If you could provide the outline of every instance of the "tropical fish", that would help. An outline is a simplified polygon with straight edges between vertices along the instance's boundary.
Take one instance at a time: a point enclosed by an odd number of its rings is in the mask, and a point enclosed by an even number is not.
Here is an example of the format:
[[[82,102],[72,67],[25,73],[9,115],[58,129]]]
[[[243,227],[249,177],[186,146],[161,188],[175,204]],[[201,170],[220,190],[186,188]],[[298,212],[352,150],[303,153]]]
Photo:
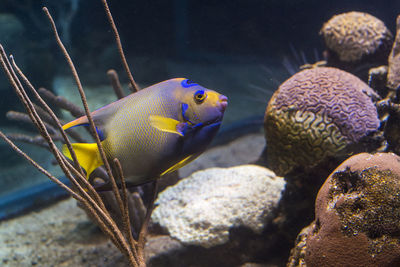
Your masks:
[[[116,158],[120,161],[127,184],[138,185],[154,180],[183,166],[195,159],[204,151],[219,129],[227,104],[227,97],[216,92],[205,88],[187,79],[181,78],[174,78],[148,87],[94,111],[91,114],[109,162]],[[85,169],[88,180],[90,175],[95,169],[104,164],[100,156],[96,143],[73,143],[72,145],[80,165]],[[82,125],[89,126],[87,116],[83,116],[64,125],[63,130]],[[71,159],[71,155],[64,144],[63,149],[64,155]]]

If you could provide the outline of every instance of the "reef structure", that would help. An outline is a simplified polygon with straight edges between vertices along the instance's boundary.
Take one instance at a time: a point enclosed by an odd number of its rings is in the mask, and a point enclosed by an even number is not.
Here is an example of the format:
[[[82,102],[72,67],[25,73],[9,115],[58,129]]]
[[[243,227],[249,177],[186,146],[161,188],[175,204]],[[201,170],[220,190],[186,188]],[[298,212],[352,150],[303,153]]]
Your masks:
[[[358,73],[363,76],[367,75],[368,71],[363,70],[378,66],[387,64],[387,60],[393,41],[393,36],[382,21],[375,17],[367,13],[353,11],[334,16],[322,26],[320,33],[324,40],[327,49],[326,53],[328,65],[340,68],[354,73]]]
[[[389,57],[389,65],[388,72],[387,87],[392,90],[397,90],[400,86],[400,15],[398,15],[396,23],[397,27],[397,31],[395,41],[393,45],[393,47]]]
[[[374,101],[377,96],[371,88],[354,75],[338,69],[329,67],[320,67],[318,68],[304,70],[296,74],[283,83],[273,95],[266,110],[264,124],[267,142],[267,149],[266,154],[269,167],[278,175],[283,176],[298,168],[310,169],[330,157],[337,157],[346,155],[350,151],[369,150],[361,143],[379,129],[380,123]]]
[[[327,179],[318,194],[315,207],[315,221],[309,226],[304,229],[298,237],[296,247],[292,251],[288,266],[400,266],[400,247],[399,243],[400,221],[400,157],[392,153],[378,153],[374,154],[362,153],[351,157],[340,165]]]

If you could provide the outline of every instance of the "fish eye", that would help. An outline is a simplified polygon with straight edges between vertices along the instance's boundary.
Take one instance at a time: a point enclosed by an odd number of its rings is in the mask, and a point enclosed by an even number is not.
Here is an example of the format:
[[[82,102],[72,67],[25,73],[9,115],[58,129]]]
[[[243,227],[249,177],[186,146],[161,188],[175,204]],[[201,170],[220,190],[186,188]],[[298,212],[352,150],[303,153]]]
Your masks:
[[[194,95],[194,99],[196,103],[200,104],[201,103],[206,99],[207,95],[204,90],[198,90]]]

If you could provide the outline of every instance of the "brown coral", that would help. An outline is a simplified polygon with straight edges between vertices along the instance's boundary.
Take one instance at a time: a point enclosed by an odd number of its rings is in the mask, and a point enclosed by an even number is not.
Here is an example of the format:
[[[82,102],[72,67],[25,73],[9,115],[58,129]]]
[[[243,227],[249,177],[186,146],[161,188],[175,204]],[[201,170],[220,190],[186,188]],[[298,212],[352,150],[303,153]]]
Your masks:
[[[389,58],[388,79],[387,84],[388,88],[392,89],[393,90],[397,90],[400,86],[400,14],[397,18],[397,31],[395,41],[390,55]]]
[[[323,26],[320,33],[324,38],[326,46],[339,57],[340,61],[347,62],[352,62],[361,60],[363,57],[377,53],[381,49],[385,49],[387,57],[388,53],[388,49],[391,45],[392,39],[392,35],[383,22],[370,14],[359,12],[349,12],[333,16],[328,22],[326,22]]]
[[[316,219],[311,226],[313,230],[307,233],[305,260],[307,266],[400,266],[400,241],[399,237],[400,229],[400,157],[391,153],[381,153],[373,154],[361,153],[350,158],[340,165],[328,178],[318,193],[315,210]]]
[[[270,166],[278,175],[285,175],[297,167],[309,168],[315,165],[330,156],[343,154],[347,145],[356,144],[369,134],[376,131],[380,124],[376,108],[371,98],[374,94],[373,90],[355,76],[339,69],[324,67],[300,71],[282,84],[272,97],[267,108],[264,121],[267,143],[267,159]]]

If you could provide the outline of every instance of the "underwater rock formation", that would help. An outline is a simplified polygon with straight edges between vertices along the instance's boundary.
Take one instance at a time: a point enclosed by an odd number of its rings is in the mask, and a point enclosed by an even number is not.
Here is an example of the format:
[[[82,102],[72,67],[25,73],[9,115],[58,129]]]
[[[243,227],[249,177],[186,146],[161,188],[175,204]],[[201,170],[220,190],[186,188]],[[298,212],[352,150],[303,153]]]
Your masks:
[[[395,103],[399,103],[400,73],[400,14],[397,18],[397,31],[395,41],[391,53],[389,57],[389,63],[388,70],[387,81],[386,85],[389,91],[391,99]],[[400,114],[397,112],[390,112],[385,128],[385,136],[388,142],[390,150],[398,154],[400,153],[400,128],[399,124],[400,120]]]
[[[272,218],[276,207],[281,197],[281,193],[285,186],[285,181],[266,168],[253,165],[243,165],[226,169],[220,168],[214,168],[196,172],[176,185],[167,189],[158,195],[157,206],[152,215],[153,221],[165,228],[172,237],[187,245],[196,245],[208,248],[228,242],[231,228],[244,227],[248,228],[256,233],[260,233]]]
[[[365,147],[358,147],[366,137],[377,130],[380,124],[373,100],[376,95],[372,89],[358,78],[351,74],[335,68],[325,67],[320,67],[299,72],[284,82],[272,96],[265,113],[264,124],[267,142],[267,160],[270,168],[280,176],[285,175],[298,168],[308,169],[315,166],[330,157],[337,157],[345,155],[348,147],[352,145],[352,152]]]
[[[400,221],[400,157],[392,153],[378,153],[374,154],[362,153],[351,157],[340,165],[328,178],[318,193],[315,210],[315,220],[312,224],[302,231],[298,238],[296,248],[292,250],[292,254],[287,266],[398,266],[400,262],[400,247],[399,243]]]
[[[397,31],[394,44],[388,60],[389,62],[387,87],[393,90],[399,89],[400,85],[400,15],[398,15],[396,23],[397,27]]]
[[[329,21],[324,24],[320,32],[323,37],[328,50],[327,55],[328,65],[351,71],[359,72],[363,65],[367,68],[386,64],[392,43],[392,35],[381,20],[367,13],[357,12],[354,11],[333,16]],[[362,74],[364,77],[368,72]]]

